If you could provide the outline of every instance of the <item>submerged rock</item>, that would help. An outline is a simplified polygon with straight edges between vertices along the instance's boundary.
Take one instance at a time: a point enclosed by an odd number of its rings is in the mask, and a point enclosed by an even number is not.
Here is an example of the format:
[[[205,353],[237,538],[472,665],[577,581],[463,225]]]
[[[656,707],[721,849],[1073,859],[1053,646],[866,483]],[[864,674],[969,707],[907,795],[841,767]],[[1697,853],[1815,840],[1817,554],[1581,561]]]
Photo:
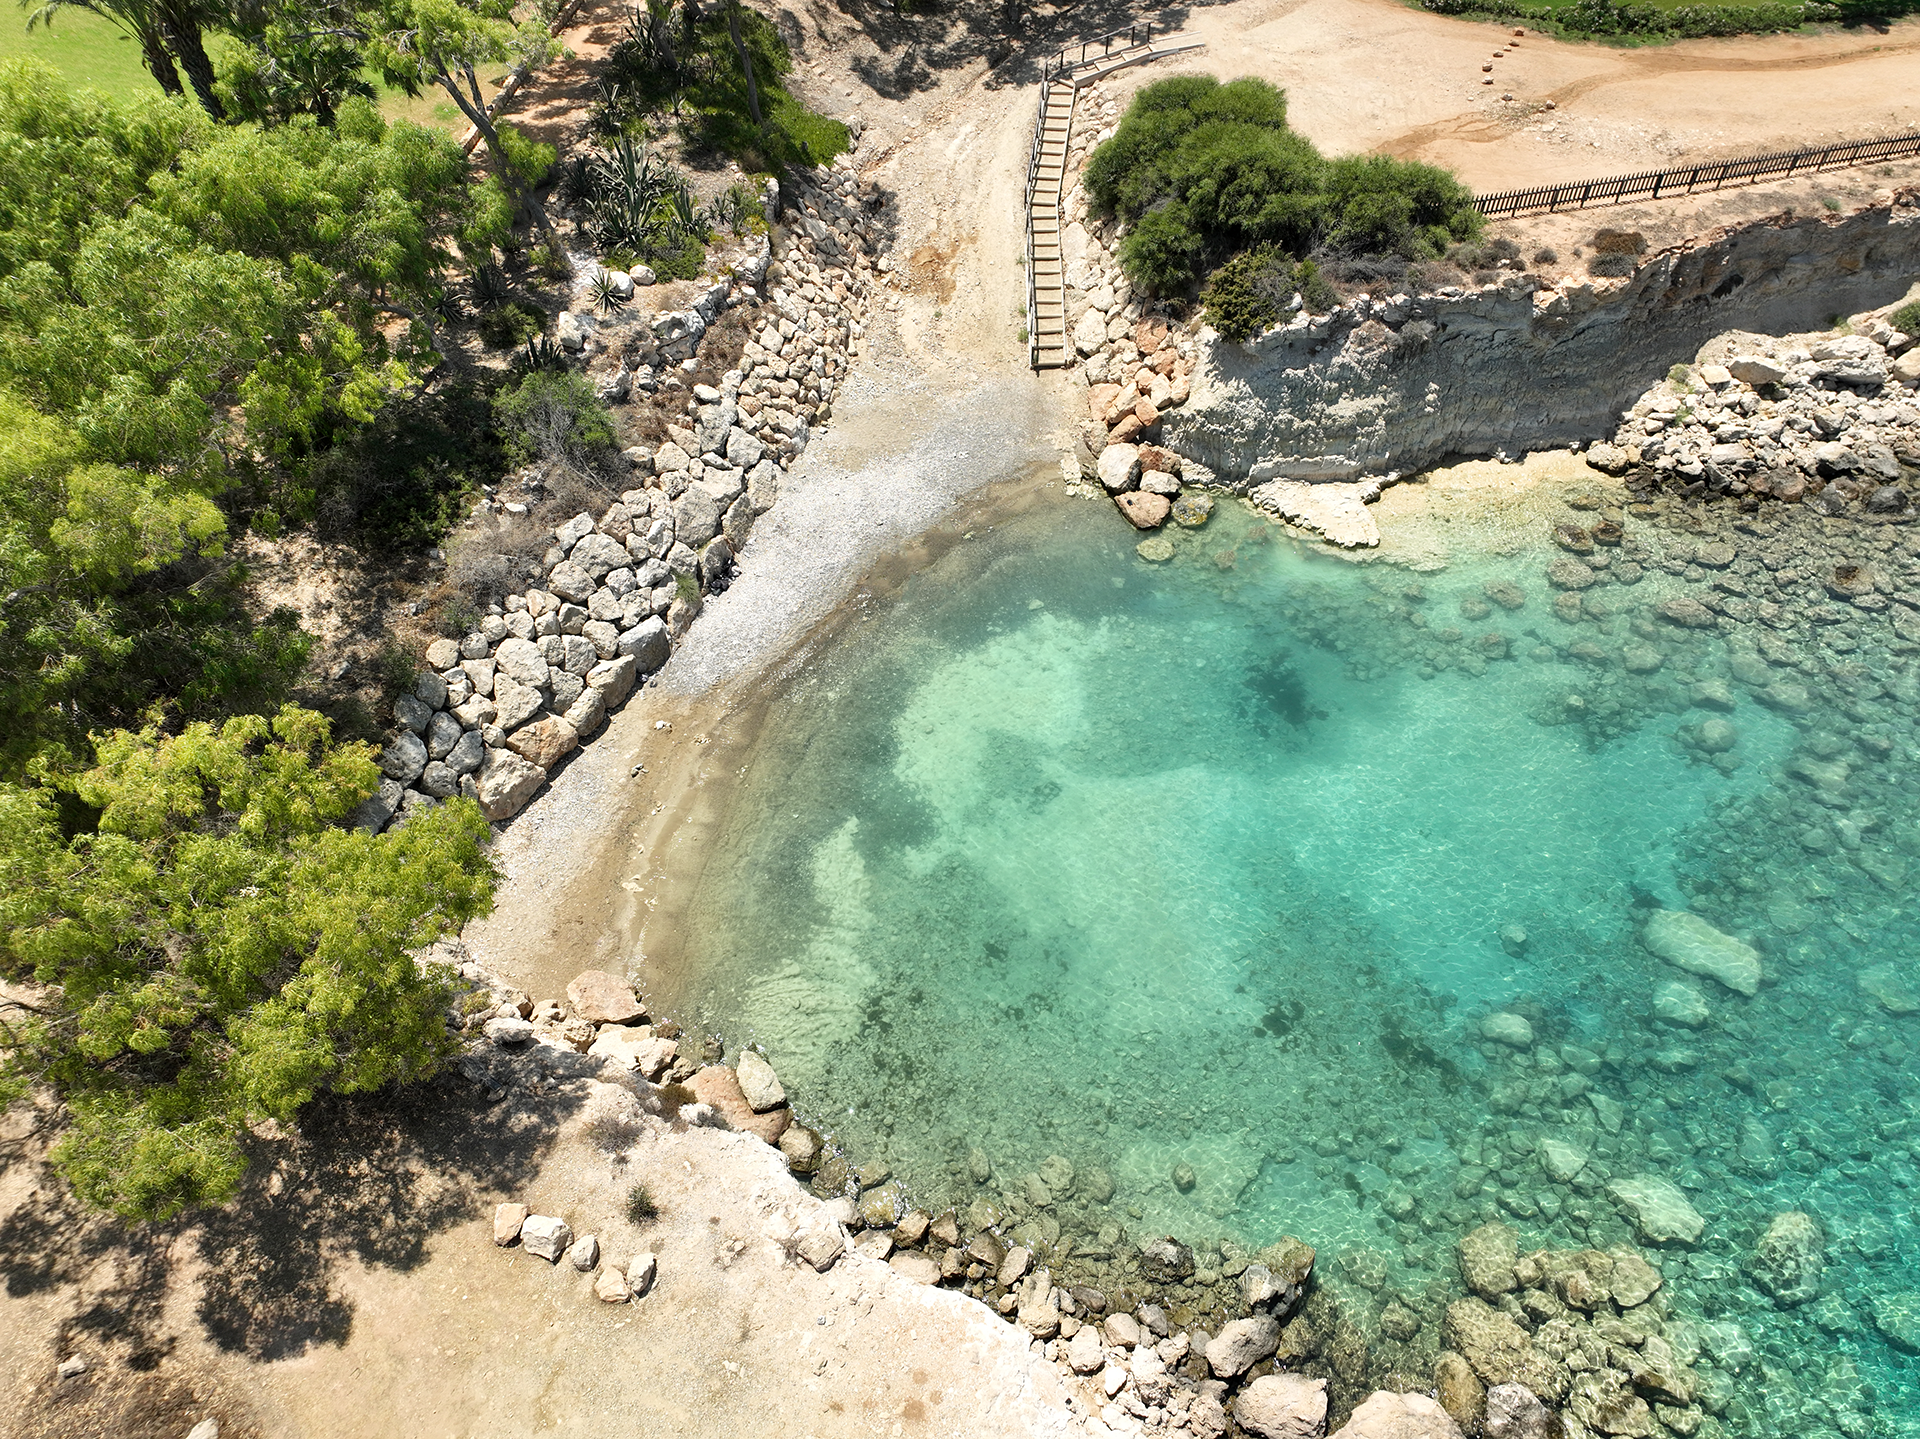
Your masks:
[[[1676,1242],[1691,1244],[1696,1243],[1705,1229],[1705,1220],[1690,1204],[1683,1193],[1671,1182],[1657,1176],[1642,1174],[1611,1182],[1607,1187],[1608,1193],[1632,1221],[1643,1242],[1658,1244]]]
[[[1920,994],[1902,966],[1892,961],[1866,967],[1856,973],[1856,982],[1860,990],[1875,1000],[1891,1014],[1904,1015],[1920,1012]]]
[[[1332,1439],[1464,1439],[1463,1431],[1434,1399],[1421,1394],[1401,1394],[1377,1390],[1354,1410],[1347,1424],[1333,1434]]]
[[[1530,1023],[1521,1015],[1503,1011],[1488,1015],[1483,1019],[1480,1028],[1484,1038],[1519,1049],[1531,1048],[1534,1042],[1534,1032]]]
[[[1738,993],[1751,997],[1758,991],[1761,976],[1760,955],[1752,947],[1719,931],[1705,920],[1689,911],[1660,909],[1649,915],[1641,939],[1651,952],[1682,969],[1714,979]]]
[[[1518,1253],[1516,1232],[1504,1224],[1496,1223],[1482,1226],[1461,1237],[1458,1244],[1460,1269],[1468,1288],[1485,1299],[1494,1300],[1516,1288],[1515,1265]]]
[[[1776,1215],[1757,1244],[1751,1267],[1756,1282],[1784,1309],[1806,1303],[1818,1297],[1824,1268],[1824,1235],[1817,1222],[1803,1211],[1789,1211]]]

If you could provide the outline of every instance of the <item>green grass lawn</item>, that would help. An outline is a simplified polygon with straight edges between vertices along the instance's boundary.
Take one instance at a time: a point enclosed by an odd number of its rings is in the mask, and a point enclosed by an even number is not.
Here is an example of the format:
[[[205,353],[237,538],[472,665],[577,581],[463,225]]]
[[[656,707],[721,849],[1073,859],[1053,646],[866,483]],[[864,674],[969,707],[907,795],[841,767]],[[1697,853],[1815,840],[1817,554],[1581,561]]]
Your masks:
[[[29,57],[59,72],[74,89],[90,88],[117,99],[158,94],[158,86],[142,63],[139,43],[106,18],[73,9],[59,14],[51,26],[43,24],[27,31],[28,12],[7,0],[0,0],[0,61]],[[414,98],[379,84],[380,108],[389,119],[403,118],[460,134],[468,127],[464,117],[443,93],[434,89]],[[207,45],[217,58],[225,37],[210,34]],[[500,78],[491,76],[490,83],[497,85]]]
[[[28,12],[4,0],[0,0],[0,60],[27,58],[37,60],[60,73],[75,89],[91,88],[110,96],[123,97],[158,92],[158,86],[144,67],[138,42],[107,19],[82,11],[68,10],[58,15],[51,25],[43,24],[27,31]]]

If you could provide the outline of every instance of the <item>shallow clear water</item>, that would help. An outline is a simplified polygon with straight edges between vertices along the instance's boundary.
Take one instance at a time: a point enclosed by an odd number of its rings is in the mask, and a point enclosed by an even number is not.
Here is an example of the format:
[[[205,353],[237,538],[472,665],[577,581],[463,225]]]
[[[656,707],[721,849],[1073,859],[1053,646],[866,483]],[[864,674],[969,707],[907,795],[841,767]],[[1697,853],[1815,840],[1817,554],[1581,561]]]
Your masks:
[[[1690,579],[1652,533],[1628,544],[1645,578],[1597,586],[1582,617],[1555,614],[1546,549],[1456,563],[1431,576],[1304,553],[1231,505],[1160,567],[1144,562],[1106,506],[1066,506],[975,538],[917,578],[883,617],[844,637],[784,695],[731,809],[693,917],[686,1010],[768,1050],[801,1111],[861,1160],[879,1157],[926,1203],[1001,1202],[1041,1241],[1110,1219],[1136,1234],[1177,1233],[1211,1253],[1295,1233],[1322,1249],[1322,1273],[1383,1293],[1449,1280],[1456,1234],[1497,1215],[1540,1243],[1601,1245],[1630,1237],[1603,1192],[1554,1190],[1532,1168],[1539,1137],[1576,1141],[1618,1173],[1674,1177],[1713,1224],[1701,1247],[1667,1259],[1677,1303],[1742,1319],[1751,1353],[1702,1354],[1709,1377],[1767,1398],[1727,1415],[1735,1432],[1821,1433],[1850,1414],[1886,1428],[1916,1402],[1910,1361],[1869,1322],[1876,1294],[1917,1288],[1908,1131],[1914,1103],[1910,1025],[1863,1001],[1839,944],[1912,955],[1913,920],[1884,882],[1856,904],[1800,889],[1806,853],[1786,836],[1805,816],[1775,793],[1807,727],[1732,690],[1739,745],[1718,763],[1684,742],[1690,685],[1729,673],[1724,637],[1652,625],[1647,610]],[[1662,964],[1634,938],[1648,910],[1707,902],[1716,923],[1751,934],[1784,902],[1821,926],[1759,936],[1782,983],[1749,1001]],[[1743,1257],[1770,1214],[1809,1207],[1830,1233],[1830,1283],[1848,1312],[1779,1311],[1743,1278]],[[1026,1203],[1025,1177],[1052,1155],[1112,1175],[1111,1206],[1077,1213]],[[1653,1022],[1651,994],[1675,979],[1698,988],[1712,1016],[1701,1029]],[[1538,1039],[1530,1052],[1482,1041],[1480,1019],[1507,1006],[1529,1017]],[[1791,1096],[1767,1088],[1767,1040],[1800,1042]],[[1820,1128],[1834,1157],[1798,1164],[1792,1124]],[[1750,1120],[1789,1160],[1739,1162]],[[1619,660],[1636,640],[1660,651],[1658,670],[1633,674]],[[1583,1088],[1620,1101],[1629,1117],[1615,1134]]]

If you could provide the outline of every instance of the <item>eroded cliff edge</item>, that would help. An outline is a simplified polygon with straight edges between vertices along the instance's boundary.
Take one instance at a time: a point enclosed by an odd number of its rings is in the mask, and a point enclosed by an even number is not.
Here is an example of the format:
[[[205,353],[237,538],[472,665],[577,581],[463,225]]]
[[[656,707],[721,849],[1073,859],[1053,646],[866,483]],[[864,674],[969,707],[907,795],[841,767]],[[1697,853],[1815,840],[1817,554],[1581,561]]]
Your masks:
[[[1846,215],[1784,215],[1708,234],[1648,257],[1629,278],[1538,289],[1536,277],[1519,273],[1484,288],[1384,299],[1358,298],[1325,317],[1299,317],[1242,345],[1209,334],[1200,346],[1188,404],[1165,418],[1170,445],[1235,487],[1277,479],[1340,481],[1410,474],[1454,456],[1521,452],[1580,444],[1611,434],[1621,412],[1675,363],[1688,360],[1709,339],[1733,329],[1783,333],[1826,326],[1832,318],[1897,300],[1920,271],[1920,190],[1897,191],[1886,204]]]

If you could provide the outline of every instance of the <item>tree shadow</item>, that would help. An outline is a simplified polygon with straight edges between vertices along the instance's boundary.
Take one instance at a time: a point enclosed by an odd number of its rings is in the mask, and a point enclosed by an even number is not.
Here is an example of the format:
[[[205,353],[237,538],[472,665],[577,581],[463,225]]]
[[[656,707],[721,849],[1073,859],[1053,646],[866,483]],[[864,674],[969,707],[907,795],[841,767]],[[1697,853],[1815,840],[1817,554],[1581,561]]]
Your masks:
[[[560,1125],[583,1100],[565,1089],[512,1088],[503,1093],[451,1071],[435,1081],[370,1097],[317,1100],[303,1114],[299,1140],[263,1143],[240,1197],[201,1225],[196,1246],[206,1267],[195,1312],[209,1337],[223,1349],[263,1360],[293,1357],[316,1345],[345,1343],[352,1331],[354,1311],[338,1280],[343,1261],[408,1273],[428,1261],[434,1236],[475,1216],[492,1194],[520,1189],[536,1172]]]
[[[897,99],[938,84],[937,72],[950,71],[984,59],[990,70],[984,84],[991,89],[1022,86],[1038,81],[1043,64],[1067,46],[1136,24],[1151,22],[1159,34],[1181,29],[1194,9],[1226,0],[1202,0],[1145,10],[1121,0],[1055,0],[1031,5],[1021,0],[922,0],[904,14],[877,0],[815,0],[811,8],[821,17],[830,11],[855,24],[880,53],[880,57],[857,57],[851,66],[860,79],[882,98]]]

